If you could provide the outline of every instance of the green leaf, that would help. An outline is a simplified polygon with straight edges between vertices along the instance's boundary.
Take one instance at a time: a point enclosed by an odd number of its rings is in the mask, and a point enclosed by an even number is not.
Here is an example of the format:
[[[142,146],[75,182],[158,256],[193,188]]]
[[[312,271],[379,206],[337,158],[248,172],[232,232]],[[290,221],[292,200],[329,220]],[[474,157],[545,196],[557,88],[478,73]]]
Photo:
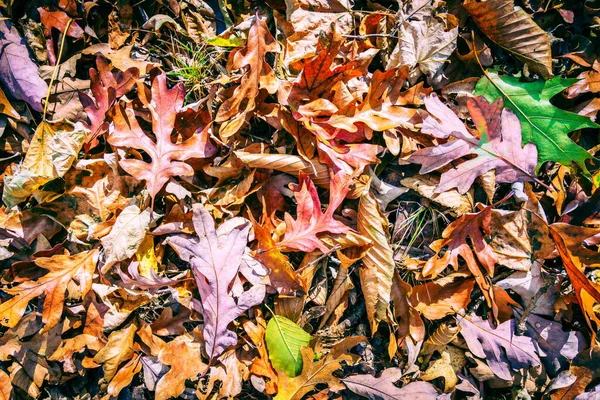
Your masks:
[[[227,38],[215,37],[209,37],[203,35],[202,37],[206,43],[213,46],[224,47],[241,47],[245,45],[245,41],[243,39],[236,37]]]
[[[599,128],[600,125],[596,124],[586,117],[560,109],[551,104],[549,100],[557,94],[575,83],[578,79],[565,79],[556,77],[549,81],[519,82],[518,78],[506,76],[500,76],[493,72],[486,72],[487,77],[480,79],[476,86],[475,95],[483,95],[490,103],[501,96],[504,100],[505,106],[513,110],[520,120],[522,127],[522,143],[526,144],[532,142],[537,146],[539,155],[538,166],[547,161],[554,161],[567,166],[574,162],[578,164],[586,174],[589,174],[585,165],[585,161],[593,158],[587,151],[573,142],[567,135],[572,131],[585,128]]]
[[[275,370],[282,370],[288,376],[292,378],[297,376],[302,372],[303,362],[302,363],[301,349],[307,346],[312,336],[306,332],[291,320],[281,316],[274,316],[267,324],[265,337],[270,359]]]

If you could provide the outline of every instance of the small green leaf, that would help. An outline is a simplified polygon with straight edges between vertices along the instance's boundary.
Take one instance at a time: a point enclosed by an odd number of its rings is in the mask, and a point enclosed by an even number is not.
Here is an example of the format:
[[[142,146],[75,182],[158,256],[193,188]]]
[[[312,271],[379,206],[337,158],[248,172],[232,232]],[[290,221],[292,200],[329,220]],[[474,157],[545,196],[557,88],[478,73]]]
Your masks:
[[[207,44],[214,46],[223,47],[240,47],[245,45],[245,41],[241,38],[233,37],[227,39],[219,37],[211,37],[203,36],[203,38]]]
[[[596,124],[586,117],[560,109],[549,103],[552,97],[575,83],[577,79],[565,79],[557,77],[547,81],[520,82],[518,78],[506,76],[500,76],[493,72],[486,72],[487,77],[480,79],[476,86],[475,95],[482,95],[491,102],[503,96],[505,106],[513,110],[520,120],[522,127],[522,144],[533,143],[537,146],[539,155],[538,166],[547,161],[554,161],[567,166],[574,162],[578,164],[587,175],[585,161],[593,158],[586,150],[576,144],[569,138],[568,133],[585,128],[599,128],[600,125]]]
[[[302,363],[301,349],[307,346],[313,337],[296,324],[287,318],[280,316],[274,316],[267,324],[265,337],[270,360],[276,370],[282,370],[287,376],[292,378],[298,376],[302,371],[303,361]]]

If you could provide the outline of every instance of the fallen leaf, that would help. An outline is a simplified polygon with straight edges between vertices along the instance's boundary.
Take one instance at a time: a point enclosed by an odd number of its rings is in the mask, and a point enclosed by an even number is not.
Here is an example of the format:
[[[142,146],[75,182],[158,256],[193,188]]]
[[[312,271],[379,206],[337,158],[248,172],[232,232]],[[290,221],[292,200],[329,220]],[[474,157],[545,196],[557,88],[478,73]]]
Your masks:
[[[391,299],[392,281],[395,265],[389,235],[387,218],[383,215],[375,198],[369,190],[359,198],[357,228],[360,233],[370,240],[373,244],[366,252],[363,260],[363,266],[359,271],[360,279],[372,335],[376,333],[380,321],[387,321],[387,315]]]
[[[188,334],[177,336],[174,340],[167,343],[165,347],[159,352],[158,359],[164,364],[170,366],[169,371],[164,375],[160,379],[156,385],[156,399],[162,400],[166,400],[173,397],[177,398],[184,392],[186,379],[194,380],[201,373],[207,370],[208,366],[202,361],[201,354],[201,343]]]
[[[349,189],[348,185],[341,182],[341,178],[336,178],[339,183],[334,186],[335,180],[331,181],[330,196],[330,202],[324,214],[321,210],[321,205],[315,185],[305,173],[299,172],[299,183],[293,187],[294,196],[298,204],[296,220],[286,213],[285,218],[286,229],[284,239],[277,244],[282,251],[301,251],[310,252],[318,249],[325,253],[329,251],[317,235],[326,233],[339,234],[345,233],[351,229],[341,222],[333,218],[333,213],[344,199]]]
[[[455,314],[466,307],[470,300],[471,293],[474,287],[475,281],[471,279],[454,279],[449,276],[434,281],[419,285],[413,286],[410,298],[412,305],[426,318],[430,320],[435,320],[443,318],[448,315]]]
[[[504,110],[501,98],[491,105],[482,97],[467,100],[467,105],[473,121],[479,133],[479,139],[472,135],[453,112],[436,97],[432,96],[425,99],[425,104],[430,115],[424,119],[422,131],[440,139],[447,139],[451,137],[455,139],[439,145],[419,150],[409,157],[407,161],[422,164],[420,173],[424,174],[443,167],[456,160],[467,155],[476,154],[475,158],[465,161],[457,167],[442,173],[440,183],[435,192],[439,193],[456,187],[460,194],[466,193],[477,177],[493,169],[495,170],[496,181],[510,183],[534,180],[537,161],[537,150],[533,144],[528,144],[521,150],[518,118],[510,110]]]
[[[193,207],[194,213],[193,222],[197,237],[178,235],[171,236],[166,240],[184,261],[190,262],[203,305],[205,351],[211,361],[220,355],[229,347],[237,344],[237,335],[228,328],[229,324],[249,308],[262,302],[265,295],[265,285],[255,285],[248,290],[242,291],[237,297],[237,303],[229,292],[229,287],[243,267],[252,268],[247,266],[248,260],[243,258],[246,248],[251,222],[239,217],[227,221],[216,230],[213,218],[204,207],[196,203]]]
[[[104,380],[110,383],[118,373],[120,364],[131,359],[134,355],[133,346],[133,341],[138,327],[135,323],[131,323],[126,327],[118,331],[114,331],[109,335],[107,344],[94,356],[94,362],[102,365],[104,373]]]
[[[215,154],[216,149],[209,140],[207,128],[178,143],[173,143],[171,136],[178,113],[183,105],[184,91],[182,84],[168,90],[166,82],[166,75],[163,73],[155,78],[152,84],[152,100],[145,103],[152,115],[152,126],[156,141],[152,140],[141,128],[132,109],[128,107],[118,106],[113,118],[114,128],[109,132],[108,142],[115,147],[142,149],[149,155],[152,161],[150,163],[135,159],[124,159],[119,161],[119,165],[127,172],[136,178],[145,181],[153,203],[158,193],[172,176],[190,176],[194,174],[193,168],[184,162],[192,158],[206,158]]]
[[[298,376],[302,371],[302,364],[301,349],[307,346],[312,337],[299,326],[285,317],[274,315],[268,323],[266,328],[265,339],[269,353],[269,357],[275,369],[282,371],[291,378]]]
[[[38,74],[38,67],[32,60],[32,55],[26,44],[26,40],[22,38],[12,23],[4,18],[0,22],[0,30],[1,34],[0,41],[1,48],[0,55],[0,80],[5,86],[13,97],[25,101],[36,111],[43,112],[42,100],[46,94],[48,86],[45,81],[40,78]]]
[[[516,321],[512,319],[506,321],[494,328],[489,320],[485,321],[476,316],[472,316],[460,319],[461,332],[471,352],[476,356],[485,360],[493,372],[500,378],[512,382],[512,372],[539,365],[540,361],[533,340],[527,336],[519,336],[515,334]]]
[[[330,387],[341,385],[339,379],[331,374],[335,371],[340,368],[343,362],[353,364],[357,359],[356,355],[348,353],[348,350],[366,339],[361,336],[352,336],[344,339],[340,342],[326,355],[315,361],[315,355],[312,349],[308,347],[302,350],[303,367],[300,375],[293,378],[288,377],[284,374],[279,374],[278,385],[279,390],[274,400],[300,400],[307,394],[320,384],[326,384]]]
[[[342,382],[353,392],[372,400],[410,400],[408,399],[421,400],[435,398],[438,396],[438,392],[432,384],[424,382],[413,382],[406,385],[401,388],[396,387],[394,383],[402,378],[402,372],[400,368],[386,368],[378,378],[371,375],[353,375],[343,379]]]
[[[78,283],[80,292],[83,297],[91,289],[93,274],[97,265],[98,249],[87,251],[72,256],[60,254],[49,257],[40,257],[34,261],[37,266],[49,272],[36,280],[29,280],[13,287],[2,289],[8,294],[14,296],[0,305],[0,323],[4,326],[11,328],[15,327],[26,311],[29,301],[44,295],[42,315],[42,321],[45,325],[43,331],[48,331],[59,323],[63,312],[66,291],[68,285],[74,281]]]
[[[124,209],[117,218],[109,234],[100,239],[106,255],[104,270],[108,268],[117,262],[131,258],[137,251],[145,237],[151,220],[149,209],[142,210],[136,205],[130,205]]]
[[[513,0],[488,0],[480,2],[473,0],[468,0],[463,3],[463,7],[467,10],[477,25],[485,35],[504,49],[512,53],[517,58],[527,64],[545,79],[552,77],[552,59],[550,39],[546,32],[538,26],[524,10],[515,6]]]
[[[507,76],[500,76],[493,72],[486,72],[486,77],[479,80],[476,87],[475,94],[484,96],[488,101],[492,102],[499,98],[503,98],[505,106],[511,109],[517,116],[521,122],[522,144],[534,143],[538,151],[538,166],[547,161],[555,161],[567,166],[574,162],[587,172],[585,161],[592,157],[587,151],[577,145],[568,137],[568,133],[575,130],[586,128],[596,128],[600,126],[592,122],[589,118],[559,109],[550,103],[550,99],[573,84],[577,80],[556,77],[548,81],[520,82],[518,78]]]

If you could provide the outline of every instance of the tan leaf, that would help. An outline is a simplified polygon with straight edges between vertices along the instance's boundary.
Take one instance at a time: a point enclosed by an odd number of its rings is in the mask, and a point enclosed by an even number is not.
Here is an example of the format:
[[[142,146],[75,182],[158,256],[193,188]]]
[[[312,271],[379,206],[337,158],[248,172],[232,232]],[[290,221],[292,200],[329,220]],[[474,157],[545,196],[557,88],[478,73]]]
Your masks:
[[[512,53],[515,57],[529,65],[532,69],[546,79],[552,77],[552,57],[549,35],[535,23],[529,14],[519,7],[515,7],[513,0],[488,0],[480,2],[473,0],[466,0],[462,5],[469,13],[479,28],[494,42],[506,50]]]
[[[92,287],[92,278],[96,265],[99,251],[95,249],[88,252],[83,252],[72,256],[59,254],[51,257],[40,257],[35,260],[36,265],[50,272],[36,280],[29,280],[11,288],[6,288],[2,291],[14,296],[0,305],[0,324],[12,328],[16,325],[25,312],[29,301],[41,296],[45,296],[43,305],[42,320],[46,325],[44,331],[48,330],[55,326],[60,320],[63,310],[67,286],[74,281],[78,282],[82,298]]]
[[[363,266],[359,271],[361,283],[372,334],[376,332],[380,322],[387,320],[387,313],[391,297],[392,279],[395,268],[395,262],[393,256],[393,251],[390,245],[389,238],[388,222],[386,217],[382,214],[377,201],[372,193],[367,192],[360,197],[358,209],[358,219],[357,226],[360,233],[372,241],[372,247],[367,250],[363,260]]]
[[[450,355],[446,352],[442,352],[440,358],[432,362],[428,368],[420,376],[421,379],[425,381],[430,381],[439,378],[444,378],[444,392],[449,393],[453,391],[458,382],[458,378],[450,361]]]
[[[110,382],[107,389],[107,393],[112,396],[118,396],[122,389],[130,385],[135,375],[139,373],[142,369],[141,354],[139,354],[132,358],[122,367],[118,371],[114,376]]]
[[[117,262],[125,260],[134,256],[145,237],[150,221],[150,213],[148,209],[141,211],[137,205],[130,205],[123,210],[118,216],[110,233],[101,239],[106,257],[105,269]]]
[[[247,45],[243,48],[234,50],[234,53],[230,55],[229,71],[243,69],[247,71],[243,76],[239,86],[235,90],[232,96],[225,101],[218,110],[215,122],[222,122],[232,119],[242,122],[246,119],[246,114],[256,108],[256,99],[261,89],[265,90],[269,93],[274,93],[277,89],[277,82],[274,72],[265,59],[267,52],[273,52],[278,50],[278,44],[272,36],[265,22],[258,18],[258,14],[253,20],[248,35]],[[222,138],[226,138],[236,133],[241,128],[241,123],[234,123],[232,128],[220,133]]]
[[[134,356],[133,346],[133,342],[135,334],[138,328],[135,323],[131,323],[127,327],[117,331],[114,331],[109,335],[107,344],[95,355],[94,360],[95,363],[102,365],[104,373],[104,381],[111,382],[119,370],[119,366],[124,362],[129,360]]]
[[[445,207],[450,208],[452,214],[458,217],[472,211],[474,204],[473,189],[464,194],[460,194],[455,188],[441,193],[434,193],[441,179],[437,176],[427,174],[423,175],[419,174],[412,177],[405,178],[400,181],[402,185],[414,190],[421,195]]]
[[[306,394],[315,389],[316,385],[321,384],[326,384],[331,387],[340,384],[339,378],[331,374],[341,367],[343,361],[352,365],[359,357],[346,351],[358,344],[366,339],[361,336],[354,336],[346,338],[335,346],[330,353],[314,362],[315,356],[313,350],[309,347],[302,349],[303,368],[301,375],[294,378],[290,378],[282,372],[279,372],[278,386],[279,390],[273,400],[301,400]]]
[[[329,183],[330,179],[328,169],[326,165],[321,163],[316,159],[309,163],[301,157],[287,154],[271,154],[257,153],[259,154],[237,151],[235,153],[240,160],[252,168],[272,169],[283,172],[288,173],[297,177],[300,171],[304,172],[310,177],[314,184],[320,187],[329,188]]]
[[[11,380],[8,374],[2,370],[0,370],[0,400],[9,400],[12,398],[13,388],[11,382]]]
[[[448,315],[452,315],[465,308],[470,301],[470,296],[475,283],[474,279],[455,279],[451,275],[432,282],[414,286],[411,293],[411,301],[414,307],[426,318],[430,320],[435,320],[443,318]]]
[[[182,394],[185,389],[185,381],[189,379],[193,380],[201,373],[206,372],[207,365],[202,362],[201,353],[201,344],[188,334],[177,337],[166,345],[160,352],[158,357],[161,362],[171,367],[169,371],[159,380],[156,386],[156,394],[155,398],[158,400],[166,400],[173,397],[177,398]]]

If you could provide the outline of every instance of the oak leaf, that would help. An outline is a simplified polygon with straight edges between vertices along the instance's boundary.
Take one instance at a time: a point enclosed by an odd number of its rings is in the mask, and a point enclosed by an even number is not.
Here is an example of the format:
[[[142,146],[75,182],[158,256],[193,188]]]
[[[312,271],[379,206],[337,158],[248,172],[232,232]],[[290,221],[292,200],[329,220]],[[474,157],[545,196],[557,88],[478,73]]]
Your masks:
[[[459,263],[458,256],[462,256],[491,307],[491,286],[484,276],[477,261],[481,264],[489,275],[493,277],[497,257],[485,238],[490,236],[490,225],[493,207],[489,206],[476,213],[467,213],[444,229],[441,239],[434,241],[430,246],[437,254],[429,259],[423,269],[423,275],[434,278],[450,265],[458,271]],[[446,250],[442,256],[442,249]]]
[[[171,177],[182,176],[190,176],[194,174],[194,170],[186,161],[192,158],[206,158],[215,154],[217,148],[209,142],[208,127],[180,142],[174,143],[171,138],[178,114],[183,104],[185,92],[182,85],[177,85],[171,89],[167,88],[165,73],[157,76],[152,83],[152,99],[143,101],[150,111],[152,116],[152,131],[157,141],[152,140],[141,128],[131,107],[118,106],[113,117],[114,127],[109,134],[108,141],[112,146],[140,149],[146,152],[151,159],[150,163],[135,159],[128,159],[120,160],[119,164],[124,170],[137,179],[145,181],[153,202],[158,193]]]
[[[284,238],[277,246],[283,251],[298,251],[311,252],[318,248],[324,253],[328,251],[324,243],[319,239],[318,234],[330,233],[341,234],[351,230],[348,226],[333,218],[333,214],[344,199],[349,189],[348,185],[343,183],[343,178],[337,176],[331,181],[330,192],[330,200],[327,210],[323,213],[316,188],[310,178],[305,173],[299,172],[299,183],[293,187],[294,196],[298,204],[296,221],[286,212],[285,216],[286,230]]]
[[[193,207],[193,223],[197,236],[183,235],[173,235],[165,241],[170,244],[182,259],[190,263],[202,301],[204,322],[204,338],[206,342],[205,350],[211,361],[237,342],[237,335],[227,326],[249,308],[261,302],[265,295],[265,285],[255,284],[248,290],[241,289],[237,295],[237,303],[230,291],[230,287],[241,271],[249,282],[248,270],[263,274],[255,269],[262,266],[246,253],[249,232],[251,224],[249,220],[239,217],[229,219],[215,230],[215,223],[212,217],[202,205],[196,203]]]
[[[455,114],[436,97],[432,96],[425,99],[425,104],[430,115],[424,119],[422,132],[440,139],[455,139],[439,145],[418,150],[409,157],[408,161],[423,164],[420,173],[424,174],[443,167],[463,156],[474,154],[478,156],[464,162],[457,167],[442,173],[440,183],[435,192],[439,193],[456,187],[460,193],[466,193],[476,178],[494,168],[497,182],[510,183],[535,179],[535,170],[537,163],[537,151],[535,145],[528,144],[521,148],[520,124],[515,114],[508,110],[503,110],[502,99],[490,104],[482,97],[467,99],[467,106],[480,136],[479,139],[473,136]]]
[[[235,90],[232,96],[225,101],[218,110],[215,122],[228,122],[221,129],[220,133],[221,137],[229,137],[237,132],[246,118],[248,113],[256,109],[256,99],[261,89],[273,94],[277,89],[277,82],[274,72],[265,59],[266,53],[278,51],[278,44],[270,33],[266,24],[257,14],[253,19],[248,35],[247,45],[243,48],[234,50],[230,56],[228,66],[229,71],[243,69],[247,71],[243,76],[239,86]]]
[[[197,341],[189,334],[185,334],[177,337],[166,345],[159,353],[158,358],[162,363],[170,366],[170,370],[164,375],[160,379],[156,385],[156,399],[161,400],[166,400],[173,397],[176,398],[180,396],[185,389],[185,381],[189,379],[192,380],[198,375],[206,370],[208,366],[202,361],[201,354],[201,343]]]
[[[587,117],[569,112],[556,107],[551,103],[550,99],[577,81],[576,79],[564,79],[559,76],[547,81],[521,82],[518,77],[502,76],[488,70],[485,77],[478,81],[475,90],[475,95],[482,95],[491,102],[499,98],[504,99],[504,105],[512,110],[517,116],[521,122],[522,144],[532,143],[536,145],[538,153],[538,166],[547,161],[555,161],[569,167],[574,161],[587,173],[585,161],[592,158],[589,152],[576,144],[569,138],[568,133],[577,130],[587,128],[598,128],[600,125],[594,123]]]
[[[539,365],[540,361],[533,340],[527,336],[519,336],[515,334],[516,321],[512,319],[506,321],[494,328],[490,320],[483,320],[477,316],[461,318],[460,325],[462,334],[470,350],[475,356],[485,359],[492,371],[500,378],[504,380],[512,381],[512,371]]]
[[[600,285],[589,280],[584,273],[586,267],[600,267],[600,253],[583,247],[587,240],[594,240],[594,244],[598,243],[595,237],[600,234],[597,229],[578,227],[562,223],[556,223],[549,226],[550,232],[562,261],[574,291],[587,323],[594,333],[591,321],[594,321],[597,326],[600,326],[600,319],[597,315],[595,309],[595,304],[600,301]]]
[[[119,366],[123,363],[130,360],[134,355],[133,345],[135,336],[138,326],[134,323],[130,323],[128,326],[120,330],[114,331],[109,335],[107,344],[94,356],[94,362],[102,365],[104,373],[104,381],[110,383],[119,371]]]
[[[42,315],[42,320],[45,325],[43,331],[47,331],[55,326],[60,320],[63,310],[67,287],[72,282],[78,283],[82,297],[91,290],[93,274],[95,270],[98,257],[98,249],[80,253],[75,255],[59,254],[49,257],[41,257],[34,260],[37,266],[49,272],[36,280],[29,280],[10,288],[3,289],[7,294],[14,296],[0,305],[0,323],[4,326],[11,328],[15,327],[25,312],[29,301],[44,295]]]
[[[334,346],[328,354],[315,362],[315,355],[312,349],[308,347],[302,350],[303,367],[301,375],[289,379],[284,373],[278,373],[278,385],[279,391],[273,400],[301,400],[306,394],[315,389],[318,384],[327,384],[330,388],[339,389],[341,385],[339,378],[331,374],[342,366],[342,361],[351,364],[357,361],[358,356],[353,354],[349,354],[348,350],[366,339],[362,336],[352,336],[346,338]]]
[[[371,400],[425,400],[437,397],[438,392],[432,384],[424,382],[413,382],[408,384],[401,388],[395,386],[394,383],[402,378],[402,370],[399,368],[388,368],[383,371],[379,377],[375,377],[371,375],[353,375],[341,380],[351,391]]]
[[[592,66],[592,69],[581,73],[578,77],[579,81],[578,81],[566,90],[567,96],[569,98],[573,98],[581,94],[589,92],[594,93],[600,92],[600,60],[596,60]]]
[[[455,279],[451,275],[432,282],[414,286],[411,292],[411,303],[424,317],[430,320],[435,320],[443,318],[448,315],[452,315],[465,308],[470,301],[470,297],[475,283],[473,279]]]

